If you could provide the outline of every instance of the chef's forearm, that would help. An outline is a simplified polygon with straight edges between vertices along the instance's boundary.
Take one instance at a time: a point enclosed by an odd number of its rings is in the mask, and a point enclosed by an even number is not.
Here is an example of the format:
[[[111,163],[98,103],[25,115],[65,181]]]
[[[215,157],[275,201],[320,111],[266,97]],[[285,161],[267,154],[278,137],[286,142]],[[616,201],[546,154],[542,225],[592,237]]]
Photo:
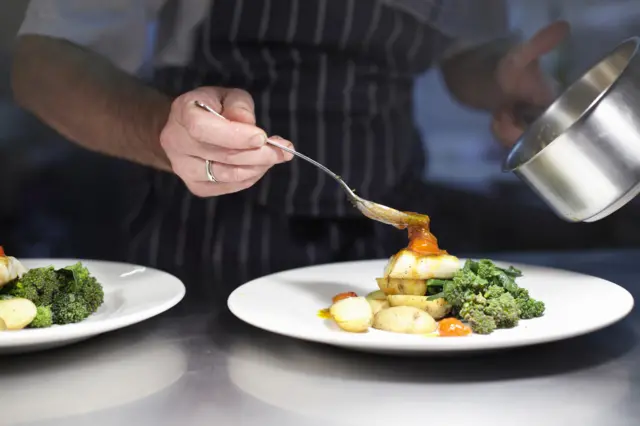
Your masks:
[[[68,139],[88,149],[160,169],[171,170],[170,165],[159,143],[159,136],[168,116],[171,103],[170,99],[136,79],[119,70],[104,58],[66,41],[42,36],[23,36],[17,41],[12,72],[12,85],[15,99],[19,105],[28,110]]]
[[[442,74],[447,87],[454,98],[463,104],[474,108],[486,110],[493,110],[499,107],[504,100],[504,95],[496,80],[496,72],[498,64],[512,44],[502,40],[485,44],[481,46],[463,51],[446,59],[441,65]]]

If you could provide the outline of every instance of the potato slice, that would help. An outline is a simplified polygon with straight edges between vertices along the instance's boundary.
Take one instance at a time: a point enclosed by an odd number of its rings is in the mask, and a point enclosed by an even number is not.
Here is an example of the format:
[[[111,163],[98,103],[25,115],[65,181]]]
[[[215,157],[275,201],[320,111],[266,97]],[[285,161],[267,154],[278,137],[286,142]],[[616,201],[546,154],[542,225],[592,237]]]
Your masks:
[[[399,306],[411,306],[425,311],[431,315],[436,320],[440,319],[447,315],[451,311],[451,306],[442,298],[431,300],[426,296],[404,295],[389,295],[388,298],[389,305],[392,307]]]
[[[2,318],[0,318],[0,331],[4,331],[8,329],[7,328],[6,324]]]
[[[461,262],[457,257],[449,255],[421,255],[407,249],[403,249],[395,255],[391,257],[384,271],[384,277],[407,279],[420,279],[425,280],[433,278],[439,278],[443,279],[452,278],[457,271],[461,268]]]
[[[404,279],[390,278],[377,278],[376,280],[379,287],[386,295],[403,294],[424,296],[427,290],[426,280],[418,280]]]
[[[373,315],[375,315],[380,311],[384,309],[388,309],[390,306],[388,300],[384,299],[385,300],[373,299],[367,299],[367,300],[371,307]]]
[[[373,328],[392,332],[408,334],[425,334],[434,332],[437,328],[437,322],[426,312],[415,307],[403,306],[399,306],[386,309],[379,312],[375,315],[373,323]]]
[[[332,305],[330,309],[330,314],[339,327],[345,331],[357,333],[367,331],[372,324],[373,320],[373,312],[368,300],[364,297],[352,297],[340,300]]]
[[[34,303],[27,299],[21,298],[13,298],[15,299],[0,300],[0,318],[2,318],[8,330],[18,330],[22,329],[31,323],[37,314],[37,309]]]

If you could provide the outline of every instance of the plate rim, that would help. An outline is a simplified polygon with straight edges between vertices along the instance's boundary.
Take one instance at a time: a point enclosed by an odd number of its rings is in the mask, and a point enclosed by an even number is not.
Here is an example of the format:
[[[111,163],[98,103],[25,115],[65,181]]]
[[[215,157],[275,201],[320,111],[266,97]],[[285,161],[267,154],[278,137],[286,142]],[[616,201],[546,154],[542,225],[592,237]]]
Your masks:
[[[289,273],[316,269],[329,266],[362,265],[379,263],[383,265],[389,259],[376,259],[325,263],[300,267],[273,273],[251,280],[234,289],[227,299],[227,306],[230,312],[238,319],[256,328],[279,335],[294,339],[359,351],[384,353],[435,354],[446,352],[457,352],[462,353],[492,351],[531,346],[567,340],[599,331],[619,322],[628,316],[635,306],[635,299],[629,291],[620,285],[609,280],[589,274],[554,267],[501,260],[495,260],[495,264],[507,264],[515,267],[531,268],[543,271],[570,274],[599,280],[611,285],[620,292],[626,303],[625,308],[607,320],[597,324],[557,336],[553,335],[535,336],[503,341],[489,340],[473,340],[480,343],[468,344],[469,340],[453,339],[434,339],[447,344],[417,346],[414,341],[409,342],[404,341],[385,347],[378,342],[349,340],[347,333],[343,334],[337,333],[332,339],[283,331],[275,327],[261,325],[239,313],[237,307],[237,300],[240,293],[250,285],[255,285],[262,280]],[[468,259],[460,257],[461,262]],[[472,257],[476,260],[481,258]]]
[[[83,321],[78,323],[41,329],[26,329],[8,332],[0,333],[0,349],[25,347],[67,341],[95,336],[127,327],[147,320],[168,311],[181,302],[186,294],[186,287],[182,281],[174,275],[160,269],[133,263],[85,258],[44,258],[22,257],[18,259],[23,263],[67,263],[71,264],[79,262],[90,264],[99,264],[109,266],[121,266],[149,270],[168,278],[172,286],[176,287],[175,295],[158,304],[140,311],[133,312],[112,318],[106,318],[101,320],[88,322]]]

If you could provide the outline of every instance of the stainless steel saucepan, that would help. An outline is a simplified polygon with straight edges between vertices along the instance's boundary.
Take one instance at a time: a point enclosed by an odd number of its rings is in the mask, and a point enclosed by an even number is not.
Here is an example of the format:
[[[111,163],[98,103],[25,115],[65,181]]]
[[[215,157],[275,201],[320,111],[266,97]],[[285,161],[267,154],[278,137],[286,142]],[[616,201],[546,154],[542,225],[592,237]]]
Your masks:
[[[574,222],[594,222],[611,214],[634,198],[640,191],[640,37],[634,37],[624,41],[574,83],[532,123],[508,155],[503,166],[503,171],[512,171],[529,186],[563,219]]]

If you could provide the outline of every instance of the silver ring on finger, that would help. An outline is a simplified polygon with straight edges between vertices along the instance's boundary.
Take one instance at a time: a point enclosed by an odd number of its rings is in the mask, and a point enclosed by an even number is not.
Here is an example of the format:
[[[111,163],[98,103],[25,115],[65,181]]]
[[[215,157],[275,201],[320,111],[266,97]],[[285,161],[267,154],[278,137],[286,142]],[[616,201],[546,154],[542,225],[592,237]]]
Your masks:
[[[212,171],[212,162],[209,160],[205,160],[205,169],[207,180],[213,183],[218,183],[218,181],[215,177]]]

